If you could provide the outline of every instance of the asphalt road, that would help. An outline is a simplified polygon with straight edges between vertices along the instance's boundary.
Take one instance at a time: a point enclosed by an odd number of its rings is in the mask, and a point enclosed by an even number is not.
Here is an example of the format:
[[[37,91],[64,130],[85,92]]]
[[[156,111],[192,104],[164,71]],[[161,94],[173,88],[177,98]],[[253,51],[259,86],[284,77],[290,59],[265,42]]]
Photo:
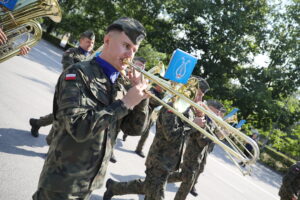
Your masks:
[[[31,195],[35,192],[40,174],[48,147],[45,141],[45,138],[51,127],[44,127],[40,129],[40,135],[37,139],[31,136],[30,131],[29,118],[33,117],[37,118],[50,113],[52,109],[52,101],[55,85],[58,77],[61,72],[61,50],[42,40],[32,50],[27,56],[17,56],[5,62],[0,64],[0,167],[0,199],[19,200],[31,199]],[[253,172],[251,176],[243,176],[235,166],[228,158],[220,148],[216,147],[213,153],[208,157],[208,161],[204,173],[199,177],[199,182],[196,187],[199,193],[197,199],[190,194],[187,199],[192,200],[198,199],[203,200],[214,200],[218,199],[227,200],[279,200],[277,193],[281,183],[281,176],[273,171],[258,163],[253,168]],[[107,176],[120,181],[126,181],[145,176],[144,172],[145,168],[144,164],[145,160],[134,153],[139,137],[128,137],[125,143],[121,140],[122,134],[119,134],[115,151],[118,162],[109,164]],[[168,184],[166,194],[166,200],[173,199],[180,184]],[[91,200],[102,199],[105,188],[101,188],[93,193]],[[137,199],[143,199],[143,196],[133,195],[127,195],[125,196],[117,196],[114,200]],[[150,134],[146,146],[145,151],[147,151],[152,141],[154,134]]]

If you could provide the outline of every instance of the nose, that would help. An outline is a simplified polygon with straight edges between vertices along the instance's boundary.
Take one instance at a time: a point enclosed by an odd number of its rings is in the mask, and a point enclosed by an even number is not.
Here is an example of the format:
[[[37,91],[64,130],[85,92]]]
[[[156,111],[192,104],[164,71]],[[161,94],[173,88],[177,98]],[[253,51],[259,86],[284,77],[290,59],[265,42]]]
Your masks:
[[[127,58],[131,58],[132,59],[133,58],[135,54],[133,50],[130,48],[126,51],[126,56]]]

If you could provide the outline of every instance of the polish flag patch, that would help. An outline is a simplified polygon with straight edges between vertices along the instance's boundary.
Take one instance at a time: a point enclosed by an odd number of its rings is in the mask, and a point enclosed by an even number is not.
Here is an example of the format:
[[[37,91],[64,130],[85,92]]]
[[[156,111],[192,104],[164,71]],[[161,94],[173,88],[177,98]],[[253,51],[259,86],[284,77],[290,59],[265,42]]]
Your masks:
[[[66,74],[65,80],[76,80],[76,74]]]

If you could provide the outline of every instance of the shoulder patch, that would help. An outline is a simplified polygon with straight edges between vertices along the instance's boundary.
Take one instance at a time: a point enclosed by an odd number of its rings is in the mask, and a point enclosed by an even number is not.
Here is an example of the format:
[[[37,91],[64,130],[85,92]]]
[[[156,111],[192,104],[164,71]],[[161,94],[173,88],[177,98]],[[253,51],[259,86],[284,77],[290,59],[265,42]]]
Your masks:
[[[66,80],[76,80],[76,74],[66,74],[65,79]]]

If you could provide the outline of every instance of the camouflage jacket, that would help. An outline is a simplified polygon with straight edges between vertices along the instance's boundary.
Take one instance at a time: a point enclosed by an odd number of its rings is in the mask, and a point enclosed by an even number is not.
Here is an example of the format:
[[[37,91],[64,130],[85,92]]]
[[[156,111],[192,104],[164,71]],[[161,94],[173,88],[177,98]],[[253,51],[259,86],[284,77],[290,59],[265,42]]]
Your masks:
[[[298,161],[298,162],[290,167],[286,175],[284,176],[282,181],[282,185],[279,191],[279,196],[286,199],[290,199],[293,197],[298,197],[296,198],[300,199],[300,161]]]
[[[190,133],[195,130],[191,128],[188,124],[184,122],[178,117],[170,111],[169,111],[164,107],[160,110],[156,125],[156,134],[147,156],[146,165],[147,168],[155,167],[165,171],[170,172],[177,170],[179,166],[181,159],[183,150],[183,146],[185,141],[186,135]],[[192,112],[189,109],[185,114],[191,121],[194,117]]]
[[[62,59],[61,63],[63,64],[63,70],[64,70],[71,65],[77,63],[77,62],[81,62],[86,60],[88,56],[84,55],[81,49],[79,47],[77,48],[70,48],[63,53]],[[92,51],[91,53],[93,53]]]
[[[122,119],[129,113],[121,100],[125,92],[123,85],[118,83],[112,84],[102,70],[94,60],[75,64],[65,70],[61,75],[56,86],[56,88],[53,105],[54,123],[56,128],[54,130],[54,138],[49,148],[48,154],[39,181],[39,187],[52,191],[58,192],[71,193],[91,191],[102,186],[111,152],[111,135],[119,131],[120,126]],[[143,122],[147,117],[147,108],[141,109],[145,105],[139,104],[134,108],[136,117],[140,117]],[[126,125],[137,131],[141,130],[144,125],[140,126],[134,121]]]

